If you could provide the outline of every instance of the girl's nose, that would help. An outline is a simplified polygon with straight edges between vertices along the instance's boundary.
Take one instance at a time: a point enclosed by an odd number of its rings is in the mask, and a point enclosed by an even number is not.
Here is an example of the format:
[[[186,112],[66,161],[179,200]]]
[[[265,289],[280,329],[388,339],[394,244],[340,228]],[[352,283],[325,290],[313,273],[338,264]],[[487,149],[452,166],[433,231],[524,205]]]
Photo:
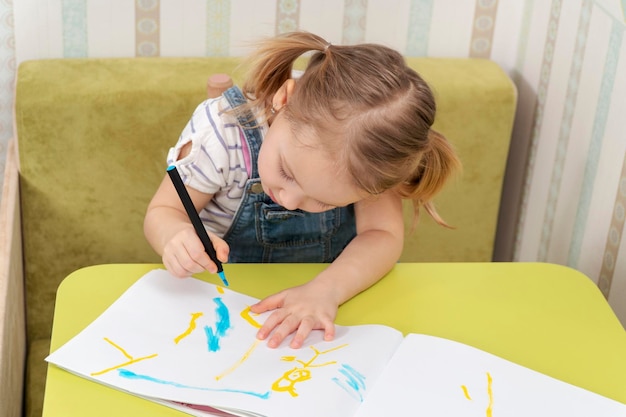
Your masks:
[[[282,189],[280,193],[280,199],[283,206],[284,207],[289,210],[294,210],[300,207],[301,202],[302,204],[303,197],[301,194],[293,190]]]

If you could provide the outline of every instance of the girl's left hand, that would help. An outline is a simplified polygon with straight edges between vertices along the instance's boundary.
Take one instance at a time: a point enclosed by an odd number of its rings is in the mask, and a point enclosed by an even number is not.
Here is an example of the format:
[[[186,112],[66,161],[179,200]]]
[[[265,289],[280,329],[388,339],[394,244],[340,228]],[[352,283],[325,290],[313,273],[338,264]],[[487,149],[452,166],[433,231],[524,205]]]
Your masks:
[[[300,348],[311,331],[317,329],[324,330],[324,340],[328,341],[333,339],[335,333],[334,320],[337,313],[338,305],[329,288],[321,288],[314,280],[303,285],[284,290],[276,294],[270,296],[251,306],[251,312],[260,314],[267,311],[274,310],[257,333],[257,338],[264,340],[271,334],[267,347],[277,348],[286,337],[295,332],[290,344],[291,348]]]

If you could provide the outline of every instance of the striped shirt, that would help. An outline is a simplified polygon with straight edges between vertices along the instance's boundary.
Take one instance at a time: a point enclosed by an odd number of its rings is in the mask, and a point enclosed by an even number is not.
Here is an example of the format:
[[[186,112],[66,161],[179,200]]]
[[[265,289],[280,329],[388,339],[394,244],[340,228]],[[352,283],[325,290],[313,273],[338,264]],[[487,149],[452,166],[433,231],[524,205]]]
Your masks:
[[[183,181],[188,186],[200,192],[214,195],[208,205],[199,213],[206,228],[222,237],[230,226],[241,201],[246,183],[250,176],[251,169],[250,156],[243,132],[234,115],[223,112],[231,108],[225,97],[220,97],[206,100],[198,106],[182,132],[176,145],[170,149],[167,158],[168,165],[176,165]],[[178,161],[178,156],[182,147],[191,141],[192,145],[190,153]],[[267,131],[267,123],[260,124],[262,137]]]

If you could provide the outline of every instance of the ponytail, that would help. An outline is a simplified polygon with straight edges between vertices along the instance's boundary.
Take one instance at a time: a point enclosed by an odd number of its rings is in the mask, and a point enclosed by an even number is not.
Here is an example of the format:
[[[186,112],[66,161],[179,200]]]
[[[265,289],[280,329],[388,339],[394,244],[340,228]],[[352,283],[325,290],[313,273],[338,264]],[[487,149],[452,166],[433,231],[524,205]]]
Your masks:
[[[329,44],[326,40],[314,34],[305,32],[294,32],[265,40],[260,43],[252,56],[247,60],[246,65],[249,69],[249,73],[243,88],[246,98],[264,109],[266,116],[270,113],[272,97],[291,76],[294,62],[305,53],[313,50],[323,53],[327,51]]]
[[[418,217],[420,208],[423,207],[428,214],[439,224],[446,227],[450,227],[441,217],[437,212],[435,208],[432,200],[440,191],[454,173],[458,172],[461,168],[461,164],[451,144],[446,140],[444,136],[432,129],[430,129],[428,136],[428,145],[423,153],[418,166],[413,175],[409,180],[399,185],[398,192],[403,198],[412,199],[416,218]]]

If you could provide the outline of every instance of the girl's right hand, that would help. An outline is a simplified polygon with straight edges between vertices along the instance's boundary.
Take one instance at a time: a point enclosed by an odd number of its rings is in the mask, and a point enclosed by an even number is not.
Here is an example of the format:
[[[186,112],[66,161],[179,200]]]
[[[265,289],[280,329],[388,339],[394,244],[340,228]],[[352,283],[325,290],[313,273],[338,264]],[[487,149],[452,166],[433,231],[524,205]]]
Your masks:
[[[201,241],[191,224],[181,230],[170,239],[164,247],[162,259],[163,263],[169,272],[175,276],[181,278],[190,276],[195,273],[206,271],[213,273],[217,273],[217,267],[207,254]],[[227,243],[216,235],[210,232],[208,232],[210,238],[214,246],[218,259],[222,262],[228,262],[229,247]]]

